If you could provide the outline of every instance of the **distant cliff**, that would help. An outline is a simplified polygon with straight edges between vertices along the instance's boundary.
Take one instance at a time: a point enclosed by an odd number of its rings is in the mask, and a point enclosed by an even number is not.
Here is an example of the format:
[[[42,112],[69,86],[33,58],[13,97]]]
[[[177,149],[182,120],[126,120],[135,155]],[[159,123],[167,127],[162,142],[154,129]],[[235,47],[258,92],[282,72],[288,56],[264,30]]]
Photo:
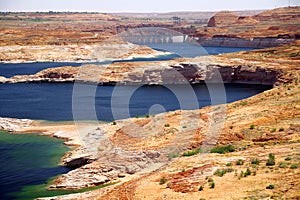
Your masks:
[[[278,46],[290,43],[296,40],[294,39],[273,38],[261,38],[247,39],[243,38],[227,37],[221,37],[215,36],[217,37],[209,38],[200,38],[197,40],[202,46],[206,46],[227,47],[241,47],[260,48],[264,48]]]

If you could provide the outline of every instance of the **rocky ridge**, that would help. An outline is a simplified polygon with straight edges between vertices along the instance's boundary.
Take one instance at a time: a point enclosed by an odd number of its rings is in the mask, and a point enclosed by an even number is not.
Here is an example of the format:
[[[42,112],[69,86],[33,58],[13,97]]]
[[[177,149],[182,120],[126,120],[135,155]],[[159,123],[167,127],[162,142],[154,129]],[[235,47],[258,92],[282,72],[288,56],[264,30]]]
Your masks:
[[[28,46],[0,46],[0,62],[9,63],[37,62],[100,62],[112,60],[129,59],[140,57],[144,58],[155,57],[170,54],[166,52],[161,52],[157,51],[145,46],[141,46],[130,43],[124,42],[119,39],[115,37],[111,38],[106,40],[101,43],[92,45],[42,45],[36,46],[32,45]]]

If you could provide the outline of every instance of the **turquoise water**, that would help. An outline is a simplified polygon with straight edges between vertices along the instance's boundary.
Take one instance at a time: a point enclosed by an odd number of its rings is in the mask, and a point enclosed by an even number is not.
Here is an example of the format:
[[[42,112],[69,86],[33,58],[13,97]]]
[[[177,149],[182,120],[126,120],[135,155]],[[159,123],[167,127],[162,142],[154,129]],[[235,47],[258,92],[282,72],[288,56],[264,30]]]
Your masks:
[[[1,153],[0,160],[0,200],[19,199],[32,199],[43,195],[46,191],[46,184],[45,184],[49,177],[53,177],[70,171],[67,167],[58,166],[61,158],[70,148],[64,145],[62,140],[57,139],[45,136],[41,136],[34,134],[14,135],[0,130],[0,149]],[[38,185],[36,186],[28,186],[24,188],[25,185]]]

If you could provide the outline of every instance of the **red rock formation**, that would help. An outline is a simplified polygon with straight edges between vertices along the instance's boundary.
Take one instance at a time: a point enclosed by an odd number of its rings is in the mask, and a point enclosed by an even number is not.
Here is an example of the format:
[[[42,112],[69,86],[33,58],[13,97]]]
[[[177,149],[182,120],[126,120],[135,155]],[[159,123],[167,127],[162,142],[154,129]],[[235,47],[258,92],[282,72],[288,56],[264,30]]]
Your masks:
[[[210,19],[208,23],[209,28],[210,27],[223,26],[229,25],[235,23],[238,19],[239,17],[233,13],[229,11],[222,11],[218,13],[211,18]]]

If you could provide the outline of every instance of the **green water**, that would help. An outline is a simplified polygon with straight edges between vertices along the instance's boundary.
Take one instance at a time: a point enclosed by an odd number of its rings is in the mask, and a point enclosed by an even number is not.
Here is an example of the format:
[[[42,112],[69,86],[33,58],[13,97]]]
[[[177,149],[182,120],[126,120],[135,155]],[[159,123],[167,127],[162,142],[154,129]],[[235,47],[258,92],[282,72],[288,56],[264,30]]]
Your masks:
[[[14,195],[16,199],[21,200],[31,200],[40,197],[47,197],[63,195],[77,193],[89,191],[106,187],[114,184],[105,184],[89,188],[82,189],[78,190],[47,190],[47,186],[48,188],[50,184],[55,178],[54,176],[47,181],[47,183],[43,184],[28,186],[23,187],[21,191],[22,192],[15,193]]]
[[[67,173],[70,169],[60,166],[58,166],[63,155],[71,149],[63,144],[64,141],[46,136],[41,136],[37,134],[10,134],[1,130],[0,132],[0,198],[2,200],[31,200],[40,197],[47,197],[83,192],[105,187],[113,184],[105,184],[89,188],[78,190],[47,190],[47,189],[59,174]]]
[[[57,195],[59,193],[55,191],[46,191],[49,184],[49,178],[65,173],[66,173],[70,170],[66,167],[58,166],[63,155],[71,149],[63,144],[64,141],[46,136],[40,136],[37,134],[10,134],[1,130],[0,133],[0,200],[19,199],[33,199],[37,197],[44,196],[45,193],[49,196]]]

